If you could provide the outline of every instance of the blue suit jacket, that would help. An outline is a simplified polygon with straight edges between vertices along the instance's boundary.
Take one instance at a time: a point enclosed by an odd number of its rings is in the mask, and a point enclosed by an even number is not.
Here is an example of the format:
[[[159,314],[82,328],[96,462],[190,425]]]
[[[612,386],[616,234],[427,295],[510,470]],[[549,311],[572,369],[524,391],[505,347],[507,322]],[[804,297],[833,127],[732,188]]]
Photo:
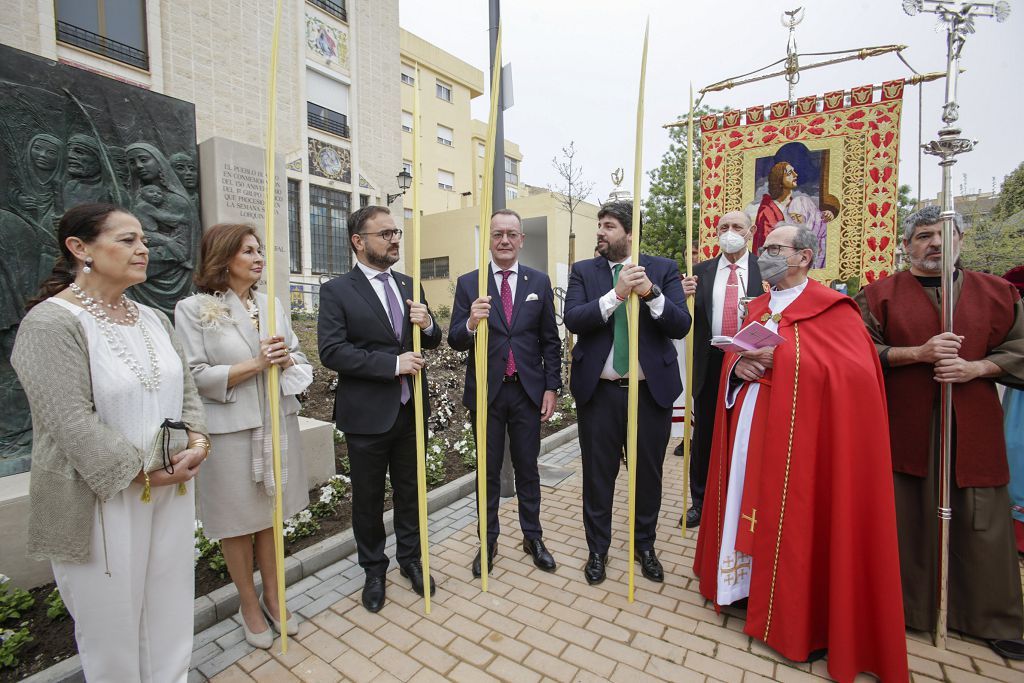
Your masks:
[[[599,298],[613,288],[611,269],[607,260],[602,256],[578,262],[572,267],[565,301],[564,320],[567,328],[579,337],[573,349],[570,388],[578,404],[586,404],[593,394],[606,360],[612,349],[614,315],[604,321],[600,311]],[[638,264],[643,266],[649,279],[660,287],[666,299],[662,316],[654,320],[646,303],[640,302],[639,337],[639,363],[653,398],[662,407],[671,408],[674,400],[682,391],[677,356],[672,340],[682,338],[688,333],[691,324],[675,261],[660,257],[641,255]]]
[[[552,287],[547,274],[519,264],[511,325],[506,321],[499,291],[489,266],[488,293],[492,298],[488,324],[488,404],[493,402],[501,385],[510,348],[513,352],[520,381],[531,400],[539,407],[545,390],[556,390],[561,387],[560,368],[561,344],[555,319]],[[448,339],[449,346],[457,350],[471,352],[467,366],[463,404],[472,411],[476,408],[476,379],[474,359],[474,336],[466,327],[470,307],[478,293],[478,269],[458,277]]]

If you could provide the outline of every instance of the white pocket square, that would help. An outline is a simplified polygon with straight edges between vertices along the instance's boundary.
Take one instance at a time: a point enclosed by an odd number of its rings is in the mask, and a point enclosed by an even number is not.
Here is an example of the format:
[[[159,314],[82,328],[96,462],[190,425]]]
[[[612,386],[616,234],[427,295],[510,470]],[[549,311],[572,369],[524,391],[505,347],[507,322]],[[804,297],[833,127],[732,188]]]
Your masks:
[[[525,302],[536,301],[539,299],[538,295],[535,293],[531,293],[526,297]]]

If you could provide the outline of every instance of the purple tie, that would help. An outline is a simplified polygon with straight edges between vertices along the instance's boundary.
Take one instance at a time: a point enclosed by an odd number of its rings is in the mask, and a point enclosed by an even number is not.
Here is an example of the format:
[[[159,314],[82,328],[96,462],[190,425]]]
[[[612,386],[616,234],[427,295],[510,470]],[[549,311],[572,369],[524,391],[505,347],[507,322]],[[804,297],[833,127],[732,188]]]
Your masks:
[[[384,272],[376,275],[375,279],[379,280],[383,285],[388,303],[389,315],[397,340],[401,343],[404,318],[400,304],[389,282],[390,273]],[[400,376],[401,386],[401,403],[406,404],[410,397],[410,391],[408,382],[406,382],[404,377]]]
[[[502,270],[500,273],[502,277],[500,292],[506,322],[511,326],[511,322],[513,310],[513,299],[509,282],[509,278],[513,271],[509,270]],[[505,376],[510,376],[516,374],[516,365],[512,350],[510,345],[505,371]]]

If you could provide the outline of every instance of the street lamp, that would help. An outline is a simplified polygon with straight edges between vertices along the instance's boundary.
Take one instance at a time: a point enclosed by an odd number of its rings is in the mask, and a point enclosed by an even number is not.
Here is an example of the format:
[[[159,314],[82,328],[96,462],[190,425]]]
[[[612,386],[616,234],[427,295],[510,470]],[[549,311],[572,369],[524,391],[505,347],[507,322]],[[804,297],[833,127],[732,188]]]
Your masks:
[[[903,9],[910,17],[922,12],[937,14],[945,28],[947,47],[947,69],[942,120],[944,125],[938,132],[938,138],[922,146],[925,153],[939,158],[939,164],[942,169],[942,238],[941,315],[943,332],[952,332],[953,324],[952,286],[953,274],[952,234],[955,213],[951,184],[951,170],[958,155],[972,151],[977,142],[961,136],[962,131],[957,124],[959,113],[957,90],[961,52],[968,36],[975,32],[974,17],[994,17],[1000,24],[1009,17],[1010,9],[1008,2],[984,3],[966,2],[958,3],[935,0],[902,0]],[[934,641],[937,648],[946,649],[948,608],[949,528],[953,511],[950,505],[952,426],[953,415],[951,386],[943,383],[940,388],[940,430],[938,474],[939,484],[938,515],[939,519],[938,602]]]
[[[392,204],[395,200],[404,195],[407,190],[411,187],[412,177],[411,173],[404,168],[396,175],[396,181],[401,192],[393,194],[387,194],[387,203],[388,205]]]

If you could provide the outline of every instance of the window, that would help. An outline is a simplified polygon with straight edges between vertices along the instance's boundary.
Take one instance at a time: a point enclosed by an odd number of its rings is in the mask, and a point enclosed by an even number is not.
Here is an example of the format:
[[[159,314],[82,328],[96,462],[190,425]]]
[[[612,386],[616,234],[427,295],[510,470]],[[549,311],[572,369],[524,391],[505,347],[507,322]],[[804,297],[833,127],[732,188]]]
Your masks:
[[[519,185],[519,161],[506,156],[504,160],[505,168],[506,183],[513,185]]]
[[[415,68],[404,63],[401,63],[401,82],[408,85],[415,85]]]
[[[518,192],[517,188],[511,187],[506,187],[506,193],[507,199],[514,199],[518,198]]]
[[[435,258],[421,259],[421,277],[425,279],[447,279],[449,276],[449,256]]]
[[[299,219],[300,203],[300,181],[288,179],[287,183],[288,201],[288,224],[290,269],[291,273],[301,273],[301,227]]]
[[[315,6],[343,21],[347,22],[346,0],[308,0]]]
[[[454,173],[449,171],[438,169],[438,185],[439,189],[451,191],[454,189]]]
[[[62,42],[144,70],[148,68],[145,0],[56,0],[56,38]]]
[[[437,142],[450,147],[453,146],[453,129],[440,125],[437,126]]]
[[[360,208],[364,208],[370,205],[370,196],[366,194],[360,194]]]
[[[313,272],[336,275],[347,272],[350,268],[349,239],[347,228],[347,221],[350,209],[350,194],[317,185],[310,185],[310,226],[312,265]]]
[[[409,208],[405,208],[404,211],[404,220],[409,221],[413,220],[413,210]]]
[[[485,158],[486,153],[486,149],[484,143],[478,143],[477,148],[477,154],[479,158]]]
[[[347,113],[349,106],[349,86],[308,68],[306,72],[307,98],[307,124],[311,127],[346,138],[350,137],[347,121]]]
[[[412,162],[407,160],[402,160],[402,170],[412,175],[413,166],[412,168]]]
[[[438,98],[448,102],[452,102],[452,86],[437,79],[436,84],[436,94]]]
[[[412,112],[402,111],[402,131],[411,133],[413,129],[413,117]]]

